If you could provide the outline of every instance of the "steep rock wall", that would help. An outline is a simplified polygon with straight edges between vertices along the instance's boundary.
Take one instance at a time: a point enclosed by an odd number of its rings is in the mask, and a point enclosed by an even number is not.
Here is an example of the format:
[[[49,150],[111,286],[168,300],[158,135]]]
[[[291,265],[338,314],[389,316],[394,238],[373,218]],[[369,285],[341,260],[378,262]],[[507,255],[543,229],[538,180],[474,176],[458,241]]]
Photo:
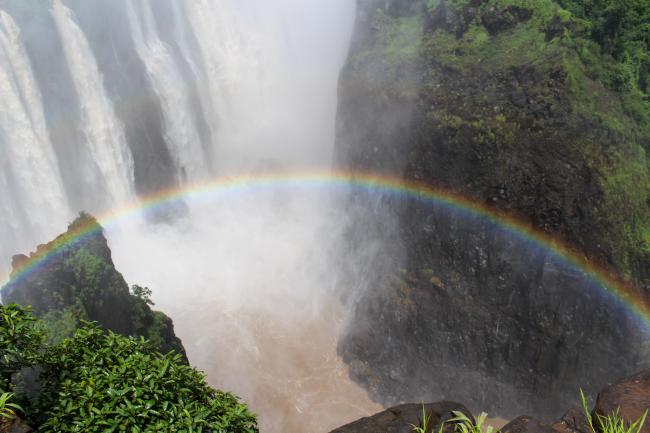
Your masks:
[[[593,64],[610,62],[583,34],[582,24],[550,1],[360,1],[353,46],[341,77],[337,148],[340,163],[354,170],[370,170],[443,187],[505,215],[516,215],[540,230],[568,243],[596,266],[606,266],[647,289],[650,265],[648,242],[648,171],[639,124],[625,108],[621,96],[601,84]],[[354,376],[385,404],[446,398],[461,400],[506,416],[528,410],[550,417],[574,400],[579,386],[596,391],[611,377],[626,375],[643,365],[646,339],[635,318],[583,272],[545,249],[488,221],[443,207],[384,197],[376,211],[363,214],[363,223],[352,230],[390,233],[390,242],[377,256],[376,281],[359,301],[348,333],[338,348],[351,367]],[[355,208],[363,208],[361,196],[351,198]]]

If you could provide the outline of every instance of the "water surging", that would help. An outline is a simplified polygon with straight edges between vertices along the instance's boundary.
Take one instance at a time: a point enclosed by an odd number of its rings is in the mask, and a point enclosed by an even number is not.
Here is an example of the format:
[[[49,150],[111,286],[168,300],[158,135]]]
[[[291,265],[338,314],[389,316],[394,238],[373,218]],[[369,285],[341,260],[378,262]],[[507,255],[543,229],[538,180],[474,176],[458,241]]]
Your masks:
[[[241,2],[237,0],[119,0],[90,4],[86,0],[22,1],[0,0],[0,87],[6,102],[0,108],[0,215],[6,223],[0,227],[0,264],[8,266],[12,254],[28,251],[61,231],[80,209],[99,214],[153,192],[222,175],[329,167],[332,160],[338,73],[345,56],[354,13],[354,1],[286,0]],[[144,216],[107,231],[116,263],[129,281],[151,286],[157,306],[171,314],[192,361],[208,373],[210,382],[242,395],[260,415],[261,427],[268,432],[320,432],[378,409],[348,377],[346,368],[336,354],[336,339],[346,317],[334,292],[343,285],[334,260],[345,225],[345,216],[333,198],[302,194],[254,194],[202,205],[188,203],[184,213],[157,225]]]

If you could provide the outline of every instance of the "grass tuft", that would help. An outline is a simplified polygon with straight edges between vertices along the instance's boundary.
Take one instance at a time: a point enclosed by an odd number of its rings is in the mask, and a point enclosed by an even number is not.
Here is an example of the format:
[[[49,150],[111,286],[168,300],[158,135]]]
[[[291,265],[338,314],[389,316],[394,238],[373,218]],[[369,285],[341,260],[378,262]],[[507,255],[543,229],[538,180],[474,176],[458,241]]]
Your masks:
[[[7,420],[14,420],[17,416],[17,411],[24,411],[20,406],[16,404],[11,402],[12,398],[14,397],[14,393],[2,393],[0,396],[0,418]]]
[[[626,423],[620,414],[620,408],[609,415],[605,416],[598,414],[596,415],[595,419],[590,412],[586,397],[582,389],[580,391],[582,406],[591,429],[593,433],[640,433],[647,417],[648,411],[647,409],[640,418],[631,423]],[[594,425],[595,420],[598,426]]]

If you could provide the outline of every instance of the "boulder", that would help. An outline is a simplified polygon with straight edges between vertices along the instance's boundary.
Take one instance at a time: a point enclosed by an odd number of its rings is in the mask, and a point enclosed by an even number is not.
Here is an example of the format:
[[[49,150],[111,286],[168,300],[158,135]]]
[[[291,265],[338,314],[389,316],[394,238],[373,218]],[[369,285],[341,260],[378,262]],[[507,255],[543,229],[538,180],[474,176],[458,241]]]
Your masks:
[[[511,433],[558,433],[551,426],[543,424],[536,419],[528,416],[521,416],[506,424],[501,430],[502,432]]]
[[[551,426],[560,433],[592,433],[586,416],[583,410],[577,407],[573,407],[566,412],[562,417]]]
[[[595,407],[593,413],[595,415],[607,416],[619,409],[622,417],[629,422],[633,422],[643,416],[644,412],[650,409],[650,369],[621,380],[606,388],[598,395]],[[650,433],[650,422],[646,422],[640,433]]]
[[[0,418],[0,433],[30,433],[35,431],[30,427],[23,421],[19,418],[15,418],[11,420]]]
[[[372,416],[363,418],[332,431],[331,433],[413,433],[413,425],[421,425],[423,409],[423,404],[403,404],[383,411]],[[450,419],[453,417],[452,411],[461,411],[474,420],[468,409],[464,406],[457,403],[446,401],[424,404],[424,410],[429,418],[430,416],[428,432],[437,432],[440,423]]]

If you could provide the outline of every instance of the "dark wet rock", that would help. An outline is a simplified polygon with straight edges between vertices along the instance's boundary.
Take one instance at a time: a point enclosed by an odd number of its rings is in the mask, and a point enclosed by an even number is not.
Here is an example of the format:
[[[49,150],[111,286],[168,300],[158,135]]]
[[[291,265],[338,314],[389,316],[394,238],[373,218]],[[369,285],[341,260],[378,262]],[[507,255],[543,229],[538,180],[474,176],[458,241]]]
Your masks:
[[[332,431],[331,433],[413,433],[413,425],[422,426],[423,404],[404,404],[386,410],[369,417],[363,418]],[[464,413],[474,421],[473,417],[466,407],[460,404],[446,401],[424,404],[424,410],[429,421],[427,433],[438,431],[439,425],[443,422],[453,418],[452,411],[460,411]],[[448,429],[451,431],[451,425]]]
[[[647,370],[630,377],[623,379],[604,389],[598,396],[593,413],[595,415],[607,416],[619,410],[622,418],[628,422],[633,422],[642,417],[644,413],[650,409],[650,370]],[[650,433],[650,422],[646,422],[641,433]]]
[[[538,420],[528,416],[520,416],[507,424],[501,429],[503,432],[512,433],[558,433],[550,426],[546,425],[542,423]]]
[[[388,9],[383,2],[361,2],[350,56],[340,78],[336,157],[347,169],[374,172],[435,186],[502,216],[515,216],[533,229],[570,245],[577,257],[585,257],[590,266],[620,271],[639,283],[650,282],[650,254],[639,237],[649,220],[647,199],[648,171],[640,140],[639,125],[624,110],[619,95],[566,59],[580,60],[570,40],[561,40],[572,25],[558,13],[541,20],[534,8],[512,10],[493,0],[428,2],[439,5],[422,13],[409,8],[393,13],[399,0],[392,0]],[[339,343],[339,352],[350,366],[352,377],[367,388],[372,398],[389,407],[402,401],[433,401],[445,398],[466,402],[470,407],[508,418],[530,412],[545,420],[557,419],[576,400],[579,387],[594,395],[613,377],[621,377],[649,366],[644,334],[628,309],[616,304],[599,283],[589,279],[585,273],[532,240],[450,205],[389,195],[369,198],[360,194],[350,199],[362,222],[351,230],[350,249],[363,255],[361,236],[384,241],[367,273],[376,276],[357,303],[352,324]]]
[[[572,407],[558,420],[551,426],[560,433],[592,433],[587,418],[583,409],[576,407]]]
[[[30,433],[35,431],[30,427],[23,421],[19,418],[17,418],[10,420],[0,418],[0,433]]]

